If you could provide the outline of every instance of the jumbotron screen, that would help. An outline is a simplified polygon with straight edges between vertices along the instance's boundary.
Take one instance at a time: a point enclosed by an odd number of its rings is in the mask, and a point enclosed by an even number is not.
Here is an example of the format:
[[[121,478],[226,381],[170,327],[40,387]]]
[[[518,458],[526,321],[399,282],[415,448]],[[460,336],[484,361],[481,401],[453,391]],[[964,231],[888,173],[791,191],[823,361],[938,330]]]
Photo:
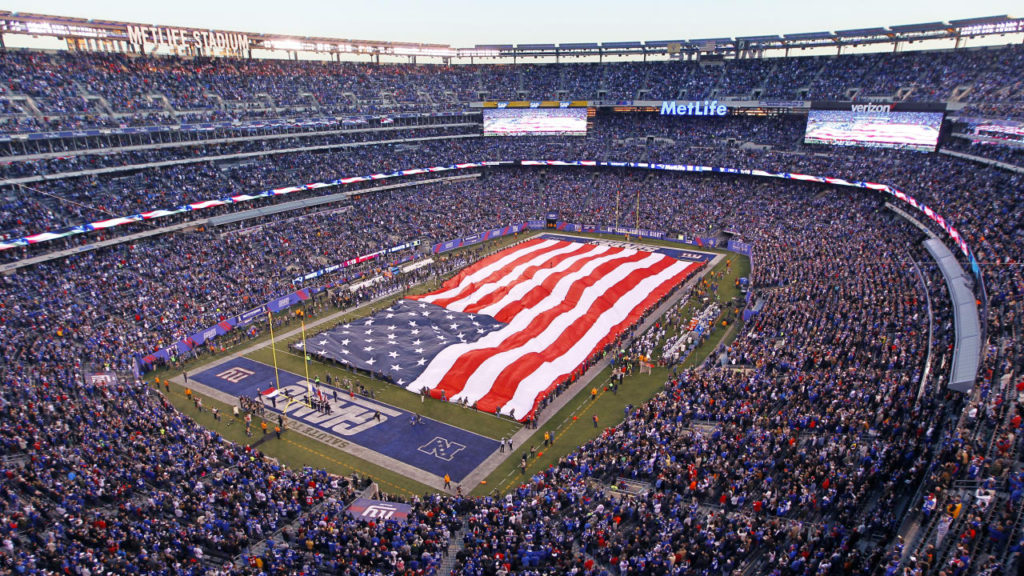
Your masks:
[[[570,136],[574,135],[585,136],[587,129],[587,108],[529,108],[487,109],[483,110],[484,136]]]
[[[804,143],[905,149],[926,152],[935,151],[940,134],[944,114],[940,112],[875,111],[823,110],[809,110]]]
[[[979,141],[986,144],[1007,145],[1011,146],[1024,144],[1024,123],[1008,120],[983,120],[981,121],[970,121],[968,134],[974,135],[980,137],[985,137],[988,139]]]

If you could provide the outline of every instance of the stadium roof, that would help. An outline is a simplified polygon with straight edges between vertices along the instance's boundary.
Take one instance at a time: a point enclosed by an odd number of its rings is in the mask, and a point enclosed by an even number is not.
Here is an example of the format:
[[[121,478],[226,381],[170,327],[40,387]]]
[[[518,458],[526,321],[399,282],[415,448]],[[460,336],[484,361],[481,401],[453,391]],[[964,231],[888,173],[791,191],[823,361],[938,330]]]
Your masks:
[[[877,27],[872,28],[868,28],[844,30],[835,32],[835,36],[842,37],[856,37],[867,36],[886,35],[887,31],[885,28]]]
[[[948,29],[949,25],[941,22],[935,22],[931,23],[891,26],[890,30],[897,33],[920,32],[925,32]]]
[[[990,24],[997,23],[1011,19],[1007,14],[998,16],[980,17],[956,20],[952,20],[948,23],[955,27],[971,26],[981,24]]]
[[[146,46],[168,46],[190,53],[209,55],[246,55],[244,51],[261,50],[365,55],[370,57],[391,56],[457,58],[494,58],[582,56],[665,54],[671,47],[687,54],[703,53],[738,56],[753,45],[760,50],[786,50],[796,48],[823,48],[859,44],[897,44],[902,42],[969,37],[1024,32],[1024,19],[1004,15],[935,22],[833,31],[821,31],[776,35],[757,35],[733,38],[719,38],[616,42],[500,44],[459,48],[448,45],[411,42],[365,40],[219,31],[196,28],[178,27],[0,11],[0,39],[6,34],[21,34],[79,41],[79,49],[111,51],[140,51]],[[200,36],[216,37],[222,35],[238,36],[244,47],[228,54],[225,43],[212,46],[199,40]],[[211,49],[220,48],[220,54]]]
[[[828,39],[832,38],[833,34],[828,32],[812,32],[808,33],[787,34],[783,37],[788,41],[803,40],[813,40]]]
[[[762,35],[760,36],[737,37],[736,40],[739,41],[755,42],[774,41],[781,40],[783,36],[777,35]]]

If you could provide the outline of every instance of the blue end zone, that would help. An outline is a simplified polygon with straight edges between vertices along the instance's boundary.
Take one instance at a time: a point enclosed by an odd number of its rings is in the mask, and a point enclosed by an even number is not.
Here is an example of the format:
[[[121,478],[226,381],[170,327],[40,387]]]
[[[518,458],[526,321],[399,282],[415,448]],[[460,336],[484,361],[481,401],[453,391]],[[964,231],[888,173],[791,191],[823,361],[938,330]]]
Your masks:
[[[295,402],[290,404],[285,396],[278,396],[275,407],[270,399],[265,402],[268,410],[285,414],[290,418],[353,443],[439,476],[447,473],[455,481],[461,481],[499,447],[498,441],[424,417],[420,424],[412,425],[413,413],[359,396],[350,397],[347,392],[337,391],[337,401],[333,389],[323,386],[321,390],[332,406],[332,413],[326,415]],[[245,358],[239,357],[194,375],[190,375],[190,379],[233,396],[246,396],[253,398],[259,391],[272,387],[275,380],[273,367]],[[305,379],[286,371],[279,371],[282,394],[302,397],[306,390]]]
[[[679,260],[699,262],[709,262],[715,258],[716,254],[683,249],[672,248],[652,245],[653,246],[644,246],[645,250],[665,255]],[[546,233],[539,237],[546,239],[583,243],[602,244],[615,244],[615,241],[611,241]],[[634,247],[636,244],[630,243]]]

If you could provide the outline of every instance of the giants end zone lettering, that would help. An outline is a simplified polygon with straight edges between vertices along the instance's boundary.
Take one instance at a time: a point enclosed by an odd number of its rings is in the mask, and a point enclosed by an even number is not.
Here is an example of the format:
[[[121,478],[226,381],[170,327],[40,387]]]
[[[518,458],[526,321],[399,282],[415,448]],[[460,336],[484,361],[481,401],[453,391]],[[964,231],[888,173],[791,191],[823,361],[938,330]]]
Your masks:
[[[324,414],[306,406],[300,402],[288,403],[282,412],[298,421],[341,436],[351,436],[374,427],[387,421],[389,417],[398,416],[402,414],[386,406],[377,404],[359,397],[349,397],[330,402],[334,410],[329,414]],[[306,394],[306,389],[303,384],[288,385],[281,388],[286,397],[301,398]],[[380,412],[380,421],[375,418],[376,412]]]

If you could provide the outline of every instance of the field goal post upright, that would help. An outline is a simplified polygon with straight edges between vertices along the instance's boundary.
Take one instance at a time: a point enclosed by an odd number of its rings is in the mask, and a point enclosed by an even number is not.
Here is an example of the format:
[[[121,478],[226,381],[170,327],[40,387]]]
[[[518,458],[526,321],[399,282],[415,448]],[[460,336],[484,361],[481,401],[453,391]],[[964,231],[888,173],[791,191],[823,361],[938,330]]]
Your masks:
[[[304,361],[306,392],[306,397],[312,399],[312,388],[309,376],[309,363],[310,357],[307,348],[304,321],[304,314],[301,320],[302,344],[302,349]]]
[[[280,388],[280,382],[278,366],[276,355],[276,343],[274,335],[272,313],[269,309],[267,312],[268,316],[268,323],[271,339],[272,357],[275,376],[275,390],[279,392]]]

